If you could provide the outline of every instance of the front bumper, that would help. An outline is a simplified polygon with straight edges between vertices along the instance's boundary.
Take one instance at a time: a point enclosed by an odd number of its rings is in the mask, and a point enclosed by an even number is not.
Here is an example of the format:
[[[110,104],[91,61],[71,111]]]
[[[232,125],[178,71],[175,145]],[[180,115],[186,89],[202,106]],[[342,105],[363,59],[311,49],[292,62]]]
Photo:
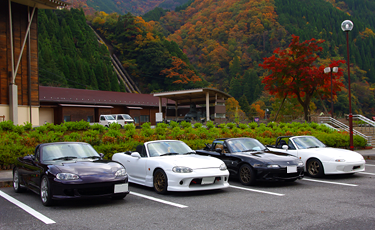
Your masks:
[[[350,162],[334,162],[332,161],[322,162],[324,169],[324,173],[327,174],[348,174],[352,173],[365,171],[365,160],[360,160],[362,161]]]
[[[168,182],[168,186],[167,191],[195,191],[208,190],[221,189],[229,187],[228,178],[229,180],[229,174],[228,170],[221,170],[217,168],[211,169],[196,169],[191,173],[175,173],[171,171],[167,172]]]
[[[54,179],[51,184],[52,199],[58,200],[63,199],[81,199],[103,197],[111,197],[116,195],[127,194],[129,193],[128,182],[128,177],[126,176],[125,178],[103,182],[89,183],[77,183],[73,181],[61,181]]]
[[[281,167],[276,169],[270,168],[260,167],[262,168],[254,168],[256,171],[256,177],[258,180],[275,181],[285,181],[289,180],[302,179],[304,176],[304,166],[299,166],[301,167],[297,167],[297,172],[288,173],[287,167]]]

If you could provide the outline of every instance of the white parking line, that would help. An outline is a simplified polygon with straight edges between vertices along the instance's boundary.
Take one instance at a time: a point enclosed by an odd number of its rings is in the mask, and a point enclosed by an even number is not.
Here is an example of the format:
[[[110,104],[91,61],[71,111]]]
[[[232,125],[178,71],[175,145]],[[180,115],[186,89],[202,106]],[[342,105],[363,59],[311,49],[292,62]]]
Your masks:
[[[358,172],[356,173],[362,174],[375,175],[375,173],[362,172]]]
[[[56,223],[56,222],[40,213],[32,208],[19,201],[5,193],[1,191],[0,192],[0,196],[1,196],[10,202],[16,205],[25,211],[32,215],[46,224],[52,224]]]
[[[128,194],[130,194],[144,198],[158,202],[166,204],[177,207],[182,208],[187,208],[188,206],[183,205],[171,202],[156,198],[145,195],[139,193],[133,192],[132,191]]]
[[[325,181],[319,180],[309,179],[303,178],[302,180],[315,182],[326,183],[331,184],[342,185],[346,186],[350,186],[354,187],[359,185],[351,184],[337,182]]]
[[[268,194],[273,195],[280,196],[284,196],[285,194],[276,193],[270,192],[259,190],[251,189],[242,187],[234,186],[230,185],[229,187],[243,190],[255,192]]]
[[[367,166],[375,166],[375,165],[371,164],[364,164]]]

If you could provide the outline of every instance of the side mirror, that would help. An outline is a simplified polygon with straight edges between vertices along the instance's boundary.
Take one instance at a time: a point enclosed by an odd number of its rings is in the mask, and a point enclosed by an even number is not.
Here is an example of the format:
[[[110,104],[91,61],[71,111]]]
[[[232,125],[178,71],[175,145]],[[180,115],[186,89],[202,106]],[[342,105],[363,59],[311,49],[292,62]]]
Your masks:
[[[132,152],[131,155],[133,157],[141,158],[140,154],[137,152]]]
[[[287,145],[283,145],[282,148],[282,149],[287,150],[288,150],[288,146]]]
[[[220,148],[216,148],[215,151],[219,153],[222,153],[222,149]]]
[[[102,160],[104,156],[104,154],[103,153],[99,153],[99,154],[101,158]]]

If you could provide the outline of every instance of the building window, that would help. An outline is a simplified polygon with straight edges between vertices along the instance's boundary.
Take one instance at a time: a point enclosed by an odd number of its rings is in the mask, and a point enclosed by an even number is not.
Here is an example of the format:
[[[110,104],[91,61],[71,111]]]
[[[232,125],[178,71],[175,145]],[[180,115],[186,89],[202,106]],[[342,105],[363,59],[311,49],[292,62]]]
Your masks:
[[[70,122],[71,120],[71,116],[64,116],[64,122]]]
[[[88,122],[93,122],[93,116],[88,116],[87,119]]]
[[[140,118],[140,122],[142,123],[149,122],[149,115],[141,115]]]
[[[216,117],[214,118],[225,118],[225,113],[216,113]]]

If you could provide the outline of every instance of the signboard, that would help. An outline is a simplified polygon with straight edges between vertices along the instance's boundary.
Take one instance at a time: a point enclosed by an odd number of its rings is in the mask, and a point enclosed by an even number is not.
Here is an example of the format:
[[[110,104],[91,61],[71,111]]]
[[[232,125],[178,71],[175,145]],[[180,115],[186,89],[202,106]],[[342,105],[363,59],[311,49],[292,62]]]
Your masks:
[[[156,122],[158,123],[159,122],[163,122],[163,113],[156,113]]]

